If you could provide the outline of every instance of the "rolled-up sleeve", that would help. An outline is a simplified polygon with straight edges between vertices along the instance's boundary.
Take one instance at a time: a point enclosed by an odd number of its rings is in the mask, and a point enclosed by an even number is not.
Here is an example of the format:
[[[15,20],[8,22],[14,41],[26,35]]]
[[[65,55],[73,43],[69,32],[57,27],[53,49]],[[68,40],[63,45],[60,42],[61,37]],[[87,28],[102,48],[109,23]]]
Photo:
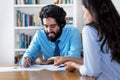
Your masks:
[[[40,50],[39,39],[39,32],[37,31],[33,38],[33,41],[32,39],[31,43],[29,47],[24,54],[22,59],[25,57],[29,57],[32,61],[32,65],[33,64],[35,60],[39,55],[41,48]],[[22,64],[22,61],[21,63],[22,60],[20,60],[20,64]]]

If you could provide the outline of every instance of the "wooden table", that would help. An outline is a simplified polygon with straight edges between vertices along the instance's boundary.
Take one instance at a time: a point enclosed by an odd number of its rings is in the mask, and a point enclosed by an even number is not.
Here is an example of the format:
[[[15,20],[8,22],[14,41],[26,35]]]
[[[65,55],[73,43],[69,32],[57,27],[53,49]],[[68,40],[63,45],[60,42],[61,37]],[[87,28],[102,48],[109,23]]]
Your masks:
[[[75,72],[61,71],[54,71],[42,70],[40,71],[25,71],[11,72],[0,72],[0,80],[82,80],[84,79],[79,79],[82,77],[79,72]],[[83,80],[88,80],[87,78]],[[89,80],[93,80],[94,79],[89,79]]]

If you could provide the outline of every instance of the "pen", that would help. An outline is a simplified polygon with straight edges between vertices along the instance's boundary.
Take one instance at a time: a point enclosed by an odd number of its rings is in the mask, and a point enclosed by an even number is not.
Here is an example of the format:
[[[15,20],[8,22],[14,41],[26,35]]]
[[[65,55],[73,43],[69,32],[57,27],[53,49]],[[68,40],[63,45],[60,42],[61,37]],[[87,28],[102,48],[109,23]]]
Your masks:
[[[28,64],[31,69],[31,63],[30,62],[26,63]],[[24,59],[26,60],[26,56]]]
[[[64,64],[63,64],[59,66],[57,67],[60,68],[64,67]]]
[[[29,61],[28,64],[31,69],[31,65]]]

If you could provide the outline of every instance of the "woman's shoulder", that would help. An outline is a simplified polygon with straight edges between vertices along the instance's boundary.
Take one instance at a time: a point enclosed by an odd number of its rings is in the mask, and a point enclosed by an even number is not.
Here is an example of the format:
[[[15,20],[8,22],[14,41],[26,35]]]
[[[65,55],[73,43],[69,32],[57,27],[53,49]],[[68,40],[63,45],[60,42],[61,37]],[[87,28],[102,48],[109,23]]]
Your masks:
[[[82,35],[90,37],[97,39],[99,39],[98,32],[95,28],[89,25],[85,25],[82,31]]]
[[[82,32],[93,33],[97,33],[97,31],[93,26],[89,25],[85,25],[83,28]]]

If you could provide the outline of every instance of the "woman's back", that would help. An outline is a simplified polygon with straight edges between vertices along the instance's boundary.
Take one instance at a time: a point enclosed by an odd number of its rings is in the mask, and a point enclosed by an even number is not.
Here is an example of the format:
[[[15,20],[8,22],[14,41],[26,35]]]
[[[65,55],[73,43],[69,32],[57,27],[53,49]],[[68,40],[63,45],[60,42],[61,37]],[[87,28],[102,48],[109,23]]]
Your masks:
[[[120,63],[119,65],[116,61],[112,60],[111,54],[110,52],[112,51],[108,51],[108,53],[103,53],[100,49],[101,42],[98,42],[99,36],[98,38],[97,30],[90,26],[85,26],[83,29],[83,30],[82,34],[83,32],[82,38],[83,36],[83,43],[84,47],[83,45],[84,57],[84,65],[81,66],[84,66],[80,68],[80,71],[82,75],[86,75],[93,76],[99,78],[96,80],[120,80]],[[106,45],[105,43],[104,50],[106,46]]]

